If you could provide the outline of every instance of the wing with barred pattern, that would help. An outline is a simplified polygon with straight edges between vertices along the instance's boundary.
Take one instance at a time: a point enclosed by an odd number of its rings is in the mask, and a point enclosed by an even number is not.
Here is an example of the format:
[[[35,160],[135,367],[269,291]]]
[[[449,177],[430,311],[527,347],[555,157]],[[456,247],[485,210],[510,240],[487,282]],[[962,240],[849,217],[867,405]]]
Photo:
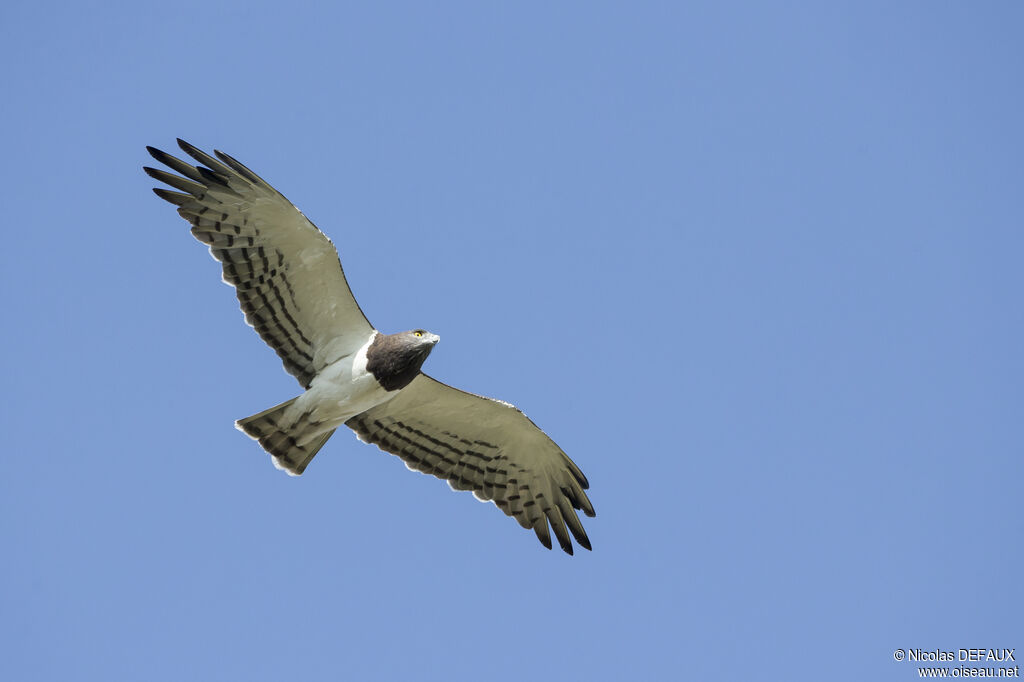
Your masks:
[[[152,147],[146,148],[155,159],[180,175],[148,167],[143,168],[151,177],[180,191],[155,188],[155,194],[177,206],[178,213],[192,225],[192,235],[210,247],[211,255],[223,264],[223,280],[234,287],[247,321],[278,354],[287,370],[306,388],[322,368],[359,350],[374,329],[352,296],[333,243],[279,192],[231,156],[215,150],[216,158],[179,139],[177,144],[200,165],[193,165]]]
[[[549,524],[564,551],[572,555],[573,547],[566,526],[579,545],[589,550],[591,544],[575,511],[580,510],[591,517],[596,514],[585,492],[590,484],[578,467],[553,441],[519,410],[512,405],[455,389],[421,373],[393,399],[354,417],[346,422],[360,438],[402,458],[410,468],[445,479],[455,490],[471,490],[478,499],[490,501],[525,528],[533,529],[541,543],[551,549]]]

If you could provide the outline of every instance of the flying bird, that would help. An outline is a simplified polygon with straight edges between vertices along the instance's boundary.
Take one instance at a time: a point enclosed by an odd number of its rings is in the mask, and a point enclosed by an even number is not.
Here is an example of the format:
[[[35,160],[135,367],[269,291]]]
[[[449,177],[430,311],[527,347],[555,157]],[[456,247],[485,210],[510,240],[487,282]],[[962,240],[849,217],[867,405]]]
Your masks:
[[[286,370],[298,380],[305,392],[281,404],[236,422],[236,427],[255,440],[271,455],[274,465],[293,475],[300,475],[338,427],[347,425],[362,440],[400,457],[408,467],[447,480],[452,489],[471,491],[481,501],[490,501],[525,528],[532,529],[545,548],[552,549],[549,525],[564,552],[573,553],[569,532],[579,545],[590,550],[591,544],[575,510],[593,518],[595,511],[585,491],[590,485],[579,467],[542,431],[514,405],[455,389],[424,374],[420,369],[440,337],[421,328],[388,335],[373,328],[353,297],[333,243],[283,195],[233,157],[216,150],[212,156],[179,139],[180,148],[199,164],[194,165],[152,147],[146,147],[152,157],[178,174],[144,166],[146,174],[178,191],[154,187],[156,195],[176,206],[178,214],[192,225],[191,232],[223,266],[223,281],[235,288],[246,321],[280,357]]]

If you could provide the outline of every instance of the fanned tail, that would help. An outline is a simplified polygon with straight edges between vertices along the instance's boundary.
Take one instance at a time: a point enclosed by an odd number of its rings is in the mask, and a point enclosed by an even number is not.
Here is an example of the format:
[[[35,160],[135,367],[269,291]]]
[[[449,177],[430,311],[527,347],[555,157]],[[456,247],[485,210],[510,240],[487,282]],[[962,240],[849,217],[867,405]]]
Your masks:
[[[294,476],[301,475],[309,463],[331,436],[334,430],[309,438],[308,434],[317,430],[317,425],[310,423],[304,416],[285,426],[284,412],[298,398],[294,398],[276,406],[246,418],[236,421],[236,427],[250,437],[258,441],[263,448],[272,455],[274,466]]]

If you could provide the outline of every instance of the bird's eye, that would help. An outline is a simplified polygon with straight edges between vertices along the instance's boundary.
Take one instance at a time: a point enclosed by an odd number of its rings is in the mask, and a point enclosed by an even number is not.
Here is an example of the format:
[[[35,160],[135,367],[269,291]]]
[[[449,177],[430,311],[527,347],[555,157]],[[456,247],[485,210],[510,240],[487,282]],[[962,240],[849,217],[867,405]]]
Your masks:
[[[414,336],[418,337],[422,337],[423,336],[423,332],[421,331],[415,331],[414,334]]]

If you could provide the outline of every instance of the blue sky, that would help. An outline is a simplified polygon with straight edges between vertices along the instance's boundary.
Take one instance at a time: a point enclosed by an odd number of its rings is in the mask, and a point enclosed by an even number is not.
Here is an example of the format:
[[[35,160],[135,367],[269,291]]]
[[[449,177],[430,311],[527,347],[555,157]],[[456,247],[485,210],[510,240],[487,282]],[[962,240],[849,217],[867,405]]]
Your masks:
[[[2,271],[5,474],[0,479],[0,678],[14,680],[917,679],[915,665],[893,661],[893,650],[1016,647],[1024,653],[1021,568],[1024,380],[1021,251],[1023,11],[1019,3],[125,3],[47,5],[14,0],[0,10],[5,245]],[[232,422],[296,395],[299,387],[246,325],[215,264],[142,172],[146,144],[172,150],[175,136],[234,155],[270,181],[333,238],[362,309],[385,332],[423,326],[443,336],[425,369],[442,381],[518,404],[587,472],[598,517],[585,521],[594,552],[552,553],[500,513],[339,431],[300,479],[285,477]]]

